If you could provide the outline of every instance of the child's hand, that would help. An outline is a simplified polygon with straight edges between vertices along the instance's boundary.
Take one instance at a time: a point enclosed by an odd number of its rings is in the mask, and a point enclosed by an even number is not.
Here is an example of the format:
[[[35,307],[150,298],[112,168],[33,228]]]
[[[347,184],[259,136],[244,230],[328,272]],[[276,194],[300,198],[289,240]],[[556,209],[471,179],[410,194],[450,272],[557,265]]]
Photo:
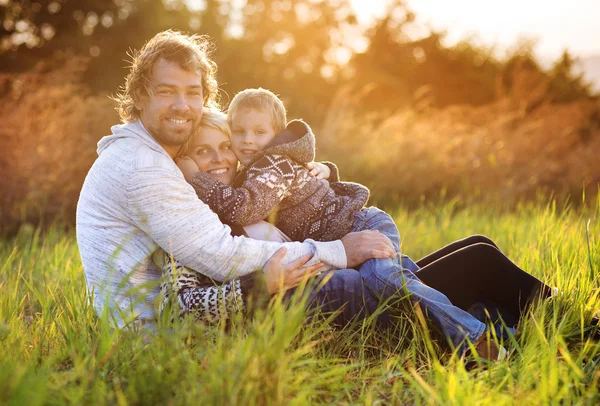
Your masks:
[[[185,156],[180,158],[176,158],[175,162],[184,175],[187,182],[191,182],[194,176],[199,170],[197,165],[189,156]]]
[[[322,163],[318,162],[308,162],[305,166],[309,171],[309,175],[318,179],[328,179],[331,174],[330,168],[326,165]]]

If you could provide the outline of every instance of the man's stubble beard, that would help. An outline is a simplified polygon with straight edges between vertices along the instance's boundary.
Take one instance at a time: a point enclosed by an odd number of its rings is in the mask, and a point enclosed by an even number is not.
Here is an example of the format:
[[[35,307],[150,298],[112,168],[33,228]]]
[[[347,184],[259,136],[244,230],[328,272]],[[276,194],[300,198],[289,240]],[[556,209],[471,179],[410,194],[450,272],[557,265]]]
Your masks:
[[[189,141],[196,132],[200,126],[200,119],[196,119],[198,120],[193,120],[192,128],[186,134],[184,130],[180,132],[168,130],[165,126],[161,125],[159,127],[154,135],[158,142],[166,146],[173,148],[180,147],[184,145],[188,141]]]

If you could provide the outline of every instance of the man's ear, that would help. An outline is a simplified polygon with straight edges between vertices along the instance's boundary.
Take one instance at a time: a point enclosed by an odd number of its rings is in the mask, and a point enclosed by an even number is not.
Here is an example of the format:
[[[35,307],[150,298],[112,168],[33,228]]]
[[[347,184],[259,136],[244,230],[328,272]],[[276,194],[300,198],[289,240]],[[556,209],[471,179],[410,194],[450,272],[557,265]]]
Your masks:
[[[146,89],[146,91],[140,91],[135,93],[137,94],[133,94],[132,97],[134,102],[134,106],[138,111],[142,111],[144,108],[149,98],[149,96]]]
[[[142,111],[145,103],[144,104],[145,100],[137,99],[139,100],[135,100],[134,106],[138,111]]]

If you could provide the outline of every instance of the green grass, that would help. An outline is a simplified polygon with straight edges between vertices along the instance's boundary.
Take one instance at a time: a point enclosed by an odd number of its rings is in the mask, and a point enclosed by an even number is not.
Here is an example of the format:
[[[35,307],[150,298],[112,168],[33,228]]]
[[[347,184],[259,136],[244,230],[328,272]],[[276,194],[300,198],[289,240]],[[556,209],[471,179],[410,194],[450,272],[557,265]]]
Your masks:
[[[600,208],[557,209],[555,205],[525,204],[506,214],[492,207],[458,210],[451,202],[414,211],[399,209],[393,213],[403,237],[403,251],[417,258],[456,239],[475,233],[488,234],[520,266],[564,292],[562,298],[538,304],[522,323],[522,333],[511,343],[509,360],[469,372],[436,335],[422,328],[417,317],[401,317],[395,330],[376,332],[372,320],[340,330],[331,328],[327,322],[307,321],[301,306],[274,306],[270,312],[259,314],[252,320],[236,320],[227,332],[223,326],[205,327],[184,323],[172,329],[162,328],[156,338],[128,331],[113,331],[109,324],[96,316],[86,297],[83,272],[73,233],[55,227],[42,232],[24,228],[16,238],[0,242],[0,403],[31,405],[40,404],[450,404],[599,404],[600,343],[583,339],[581,333],[593,309],[600,308]]]

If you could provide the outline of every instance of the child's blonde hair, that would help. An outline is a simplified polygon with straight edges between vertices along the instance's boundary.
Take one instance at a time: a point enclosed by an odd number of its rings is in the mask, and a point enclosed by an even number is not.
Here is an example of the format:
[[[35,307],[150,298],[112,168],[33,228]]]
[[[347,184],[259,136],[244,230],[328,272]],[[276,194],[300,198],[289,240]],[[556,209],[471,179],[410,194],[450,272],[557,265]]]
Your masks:
[[[285,108],[283,102],[272,92],[266,89],[260,88],[256,89],[250,88],[237,93],[230,103],[227,114],[228,124],[232,125],[232,117],[235,112],[243,108],[248,108],[271,113],[272,124],[276,134],[284,132],[287,120]]]
[[[214,129],[219,131],[225,134],[231,140],[231,129],[228,123],[227,116],[226,114],[216,109],[212,108],[207,108],[205,107],[202,112],[202,115],[199,128],[194,134],[184,145],[180,154],[178,155],[186,155],[193,139],[197,136],[202,127],[207,128]]]

